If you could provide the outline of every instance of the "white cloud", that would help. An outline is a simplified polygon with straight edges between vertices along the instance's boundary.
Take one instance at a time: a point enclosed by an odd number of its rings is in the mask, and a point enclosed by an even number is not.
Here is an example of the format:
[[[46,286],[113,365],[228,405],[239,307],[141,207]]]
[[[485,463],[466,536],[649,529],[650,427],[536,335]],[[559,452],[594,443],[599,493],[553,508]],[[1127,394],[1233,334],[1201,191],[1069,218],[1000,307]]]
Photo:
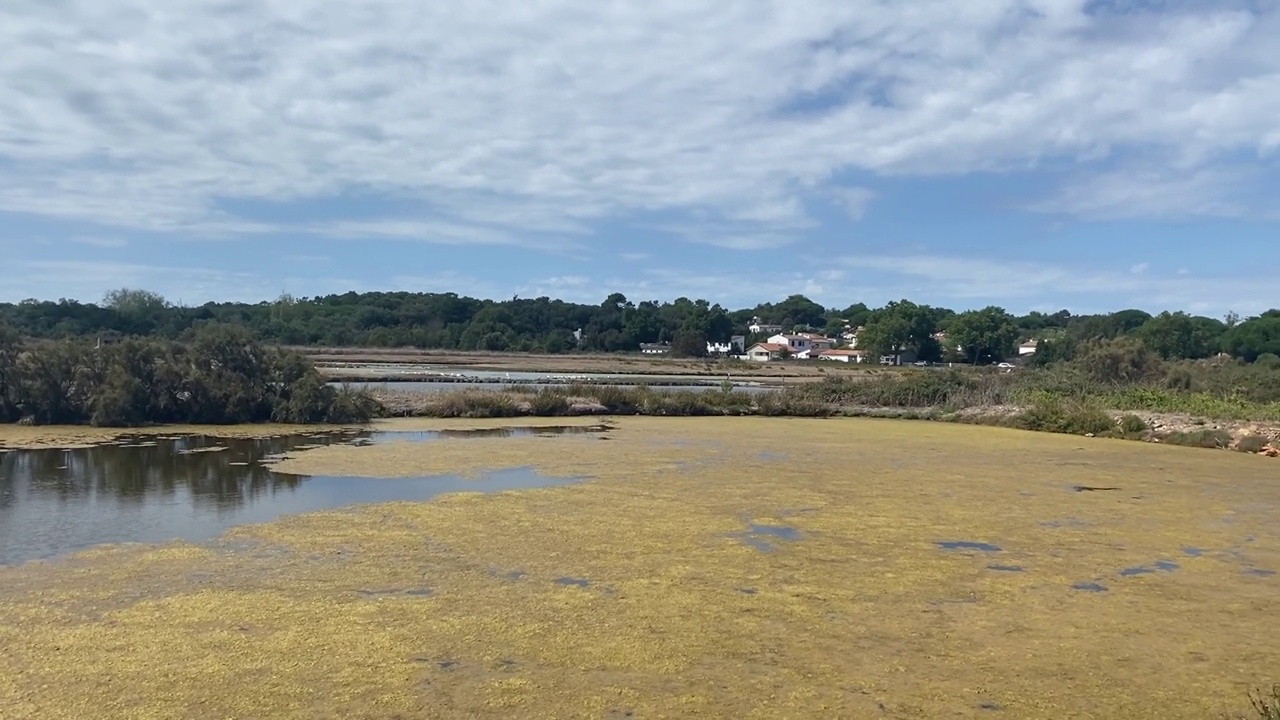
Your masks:
[[[1273,172],[1280,139],[1280,54],[1273,52],[1280,19],[1272,4],[1251,13],[1239,2],[1173,3],[1162,13],[1099,14],[1087,0],[944,0],[836,2],[669,0],[641,3],[522,2],[424,3],[407,0],[269,0],[162,2],[158,0],[9,0],[0,14],[0,210],[199,238],[279,230],[276,220],[241,217],[226,209],[225,200],[289,201],[333,198],[355,190],[405,201],[412,211],[324,223],[314,231],[356,237],[408,237],[446,243],[515,244],[533,231],[549,246],[578,242],[598,221],[684,213],[719,231],[686,236],[730,249],[783,246],[806,226],[805,203],[825,194],[838,173],[907,175],[1075,166],[1078,175],[1039,208],[1076,216],[1250,215],[1263,206],[1232,192],[1249,173]],[[871,196],[845,193],[843,206],[857,218]]]
[[[1131,266],[1130,271],[1131,274],[1138,275],[1144,274],[1149,268],[1149,263],[1143,262]]]
[[[271,287],[268,281],[246,273],[233,273],[193,268],[118,262],[59,260],[55,261],[28,261],[13,264],[17,272],[7,272],[0,279],[0,296],[7,300],[17,300],[32,297],[47,299],[43,294],[48,287],[75,287],[74,299],[93,302],[99,301],[108,291],[125,287],[140,287],[159,292],[173,302],[196,304],[232,296],[255,300],[265,299],[280,294],[280,286]]]
[[[876,198],[876,193],[868,188],[855,187],[853,188],[835,188],[830,191],[830,195],[852,219],[859,220],[863,218],[869,205]]]
[[[1265,198],[1255,196],[1260,188],[1256,170],[1241,167],[1163,168],[1156,169],[1130,167],[1119,170],[1079,175],[1066,183],[1055,196],[1030,206],[1034,210],[1099,220],[1146,218],[1177,219],[1197,216],[1230,218],[1276,216]]]
[[[128,245],[127,239],[122,238],[105,236],[88,235],[84,236],[75,236],[70,238],[72,242],[83,245],[87,245],[102,248],[122,248]]]
[[[940,255],[850,256],[838,261],[848,267],[875,271],[881,275],[877,288],[864,287],[867,302],[881,302],[906,296],[918,301],[924,296],[949,298],[957,309],[996,303],[1015,311],[1049,297],[1060,298],[1054,302],[1081,311],[1113,311],[1125,306],[1156,310],[1177,309],[1199,313],[1219,313],[1234,309],[1242,313],[1258,313],[1274,305],[1274,282],[1267,278],[1192,276],[1180,272],[1172,276],[1152,274],[1141,264],[1127,272],[1097,270],[1040,263],[976,259]],[[1104,297],[1107,305],[1098,305]]]

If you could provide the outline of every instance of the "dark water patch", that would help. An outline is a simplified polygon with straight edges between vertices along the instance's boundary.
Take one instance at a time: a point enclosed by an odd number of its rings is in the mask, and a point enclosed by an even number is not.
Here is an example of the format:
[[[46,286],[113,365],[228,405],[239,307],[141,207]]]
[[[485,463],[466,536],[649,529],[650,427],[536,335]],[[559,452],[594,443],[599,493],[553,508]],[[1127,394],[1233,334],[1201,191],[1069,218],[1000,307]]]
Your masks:
[[[1191,557],[1201,557],[1205,554],[1202,548],[1187,546],[1180,548],[1184,555]]]
[[[974,550],[982,552],[999,552],[1003,550],[996,545],[983,542],[961,541],[938,541],[934,543],[940,548],[946,550]]]
[[[51,558],[103,544],[167,542],[171,540],[210,541],[235,525],[268,522],[284,515],[334,509],[352,505],[398,501],[425,501],[444,493],[464,491],[487,492],[568,484],[581,478],[555,478],[539,475],[530,468],[513,468],[470,479],[450,475],[386,480],[335,476],[304,476],[273,472],[270,460],[306,447],[343,444],[370,437],[370,433],[329,433],[247,439],[233,439],[198,436],[154,438],[146,444],[127,437],[116,443],[69,449],[16,450],[0,455],[0,565]]]
[[[783,525],[772,525],[753,523],[747,523],[747,530],[737,535],[745,544],[761,552],[770,552],[775,550],[775,540],[790,541],[800,540],[801,536],[798,530],[792,527]]]
[[[363,596],[373,598],[396,596],[425,597],[430,596],[434,593],[431,588],[417,588],[374,589],[358,589],[357,592]]]
[[[460,665],[459,661],[453,660],[445,660],[437,662],[437,666],[442,670],[448,671],[456,668]]]
[[[1024,572],[1024,568],[1016,565],[988,565],[987,568],[994,571],[1003,572],[1019,573]]]
[[[1122,489],[1118,487],[1100,486],[1095,486],[1075,485],[1071,487],[1073,491],[1078,493],[1085,492],[1093,492],[1116,491]]]
[[[1106,592],[1108,588],[1096,582],[1081,582],[1071,585],[1072,589],[1085,592],[1098,593]]]
[[[999,711],[1003,709],[1003,707],[997,703],[991,702],[982,702],[984,703],[979,703],[977,707],[982,710],[989,711]]]
[[[587,579],[564,576],[555,579],[554,583],[564,586],[574,586],[582,588],[589,587],[590,583]]]
[[[1088,527],[1088,523],[1076,518],[1065,518],[1067,519],[1042,521],[1038,524],[1042,527],[1054,529],[1068,528],[1077,529]]]
[[[755,595],[759,592],[756,588],[752,587],[741,587],[737,588],[738,592],[747,595]]]
[[[1245,574],[1257,577],[1271,577],[1277,575],[1276,571],[1267,569],[1257,568],[1248,568],[1243,571]]]
[[[1126,577],[1163,572],[1172,572],[1179,569],[1179,565],[1174,562],[1161,560],[1156,562],[1149,566],[1137,566],[1125,568],[1119,571],[1120,576]]]

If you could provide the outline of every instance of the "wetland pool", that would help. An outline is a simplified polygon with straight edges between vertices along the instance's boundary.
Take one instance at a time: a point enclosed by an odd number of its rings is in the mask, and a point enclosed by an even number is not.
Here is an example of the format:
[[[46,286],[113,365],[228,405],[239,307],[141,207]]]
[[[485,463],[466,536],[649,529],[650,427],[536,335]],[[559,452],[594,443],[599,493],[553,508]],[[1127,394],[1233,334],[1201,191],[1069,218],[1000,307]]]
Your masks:
[[[603,426],[549,426],[425,431],[328,433],[247,439],[219,438],[201,435],[124,437],[110,443],[71,449],[0,450],[0,566],[49,559],[102,544],[211,540],[232,526],[268,522],[282,516],[361,504],[426,500],[448,492],[489,492],[564,484],[574,479],[544,476],[527,467],[513,467],[466,478],[452,474],[427,474],[420,477],[381,479],[335,475],[305,475],[276,472],[270,467],[278,456],[315,447],[342,444],[361,446],[397,442],[421,442],[460,437],[511,437],[601,431]]]

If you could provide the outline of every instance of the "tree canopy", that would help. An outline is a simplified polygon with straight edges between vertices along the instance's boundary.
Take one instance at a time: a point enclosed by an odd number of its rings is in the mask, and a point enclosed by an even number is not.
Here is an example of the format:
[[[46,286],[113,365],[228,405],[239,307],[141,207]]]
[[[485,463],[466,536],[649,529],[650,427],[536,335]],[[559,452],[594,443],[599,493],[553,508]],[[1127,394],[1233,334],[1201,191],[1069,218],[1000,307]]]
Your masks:
[[[1013,353],[1019,334],[1014,318],[1001,307],[991,306],[982,309],[959,313],[951,321],[947,330],[947,345],[957,346],[970,363],[987,363],[1000,361]]]
[[[1242,320],[1229,315],[1230,322],[1178,312],[1149,313],[1135,308],[1108,314],[1073,315],[1066,310],[1013,317],[998,307],[960,312],[899,300],[874,309],[858,301],[842,308],[827,308],[798,293],[777,302],[731,310],[703,299],[635,300],[614,292],[598,304],[571,303],[546,297],[485,300],[448,293],[348,293],[307,298],[285,295],[260,303],[208,303],[194,307],[175,305],[150,291],[127,288],[111,292],[98,304],[70,300],[0,303],[0,323],[7,322],[21,337],[37,339],[94,338],[108,332],[181,341],[211,322],[243,326],[268,343],[302,346],[354,346],[536,352],[635,352],[641,343],[677,342],[691,354],[696,341],[727,342],[733,334],[747,335],[752,318],[790,330],[806,327],[838,336],[845,327],[865,326],[857,347],[879,354],[910,349],[926,359],[940,358],[942,351],[933,335],[946,330],[949,345],[977,349],[965,352],[966,360],[991,361],[1012,350],[1013,342],[1040,339],[1035,362],[1071,359],[1087,344],[1120,337],[1135,337],[1164,359],[1198,359],[1224,351],[1248,361],[1279,350],[1274,341],[1280,309]]]

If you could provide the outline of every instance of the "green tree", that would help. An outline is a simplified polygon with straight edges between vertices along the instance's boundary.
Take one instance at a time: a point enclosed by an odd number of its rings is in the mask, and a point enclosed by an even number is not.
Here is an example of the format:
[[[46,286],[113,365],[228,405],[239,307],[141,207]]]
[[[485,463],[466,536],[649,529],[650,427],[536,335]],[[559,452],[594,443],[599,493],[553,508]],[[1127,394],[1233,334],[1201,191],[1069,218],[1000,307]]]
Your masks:
[[[12,422],[20,418],[17,400],[19,388],[18,361],[21,345],[19,335],[4,323],[0,323],[0,422]]]
[[[676,335],[672,343],[671,354],[678,357],[706,357],[707,353],[707,336],[698,331],[682,331]]]
[[[1216,352],[1226,329],[1225,324],[1210,318],[1194,317],[1182,312],[1171,313],[1166,311],[1145,322],[1134,334],[1165,360],[1206,358]]]
[[[907,300],[889,302],[885,307],[878,309],[871,314],[858,341],[858,347],[874,355],[896,354],[910,350],[924,357],[937,354],[937,343],[932,340],[935,324],[934,313],[930,307],[917,305]]]
[[[1270,311],[1264,315],[1243,321],[1226,332],[1222,340],[1222,346],[1225,351],[1248,362],[1255,362],[1260,355],[1268,353],[1280,355],[1280,311]]]
[[[793,327],[799,325],[810,327],[821,327],[825,324],[824,319],[826,308],[802,295],[798,294],[791,296],[774,306],[773,313],[779,319],[779,323],[785,327]]]
[[[967,311],[956,315],[949,324],[947,332],[948,344],[959,345],[968,361],[977,364],[999,361],[1013,353],[1019,332],[1013,317],[1001,307],[990,306],[983,309]]]

